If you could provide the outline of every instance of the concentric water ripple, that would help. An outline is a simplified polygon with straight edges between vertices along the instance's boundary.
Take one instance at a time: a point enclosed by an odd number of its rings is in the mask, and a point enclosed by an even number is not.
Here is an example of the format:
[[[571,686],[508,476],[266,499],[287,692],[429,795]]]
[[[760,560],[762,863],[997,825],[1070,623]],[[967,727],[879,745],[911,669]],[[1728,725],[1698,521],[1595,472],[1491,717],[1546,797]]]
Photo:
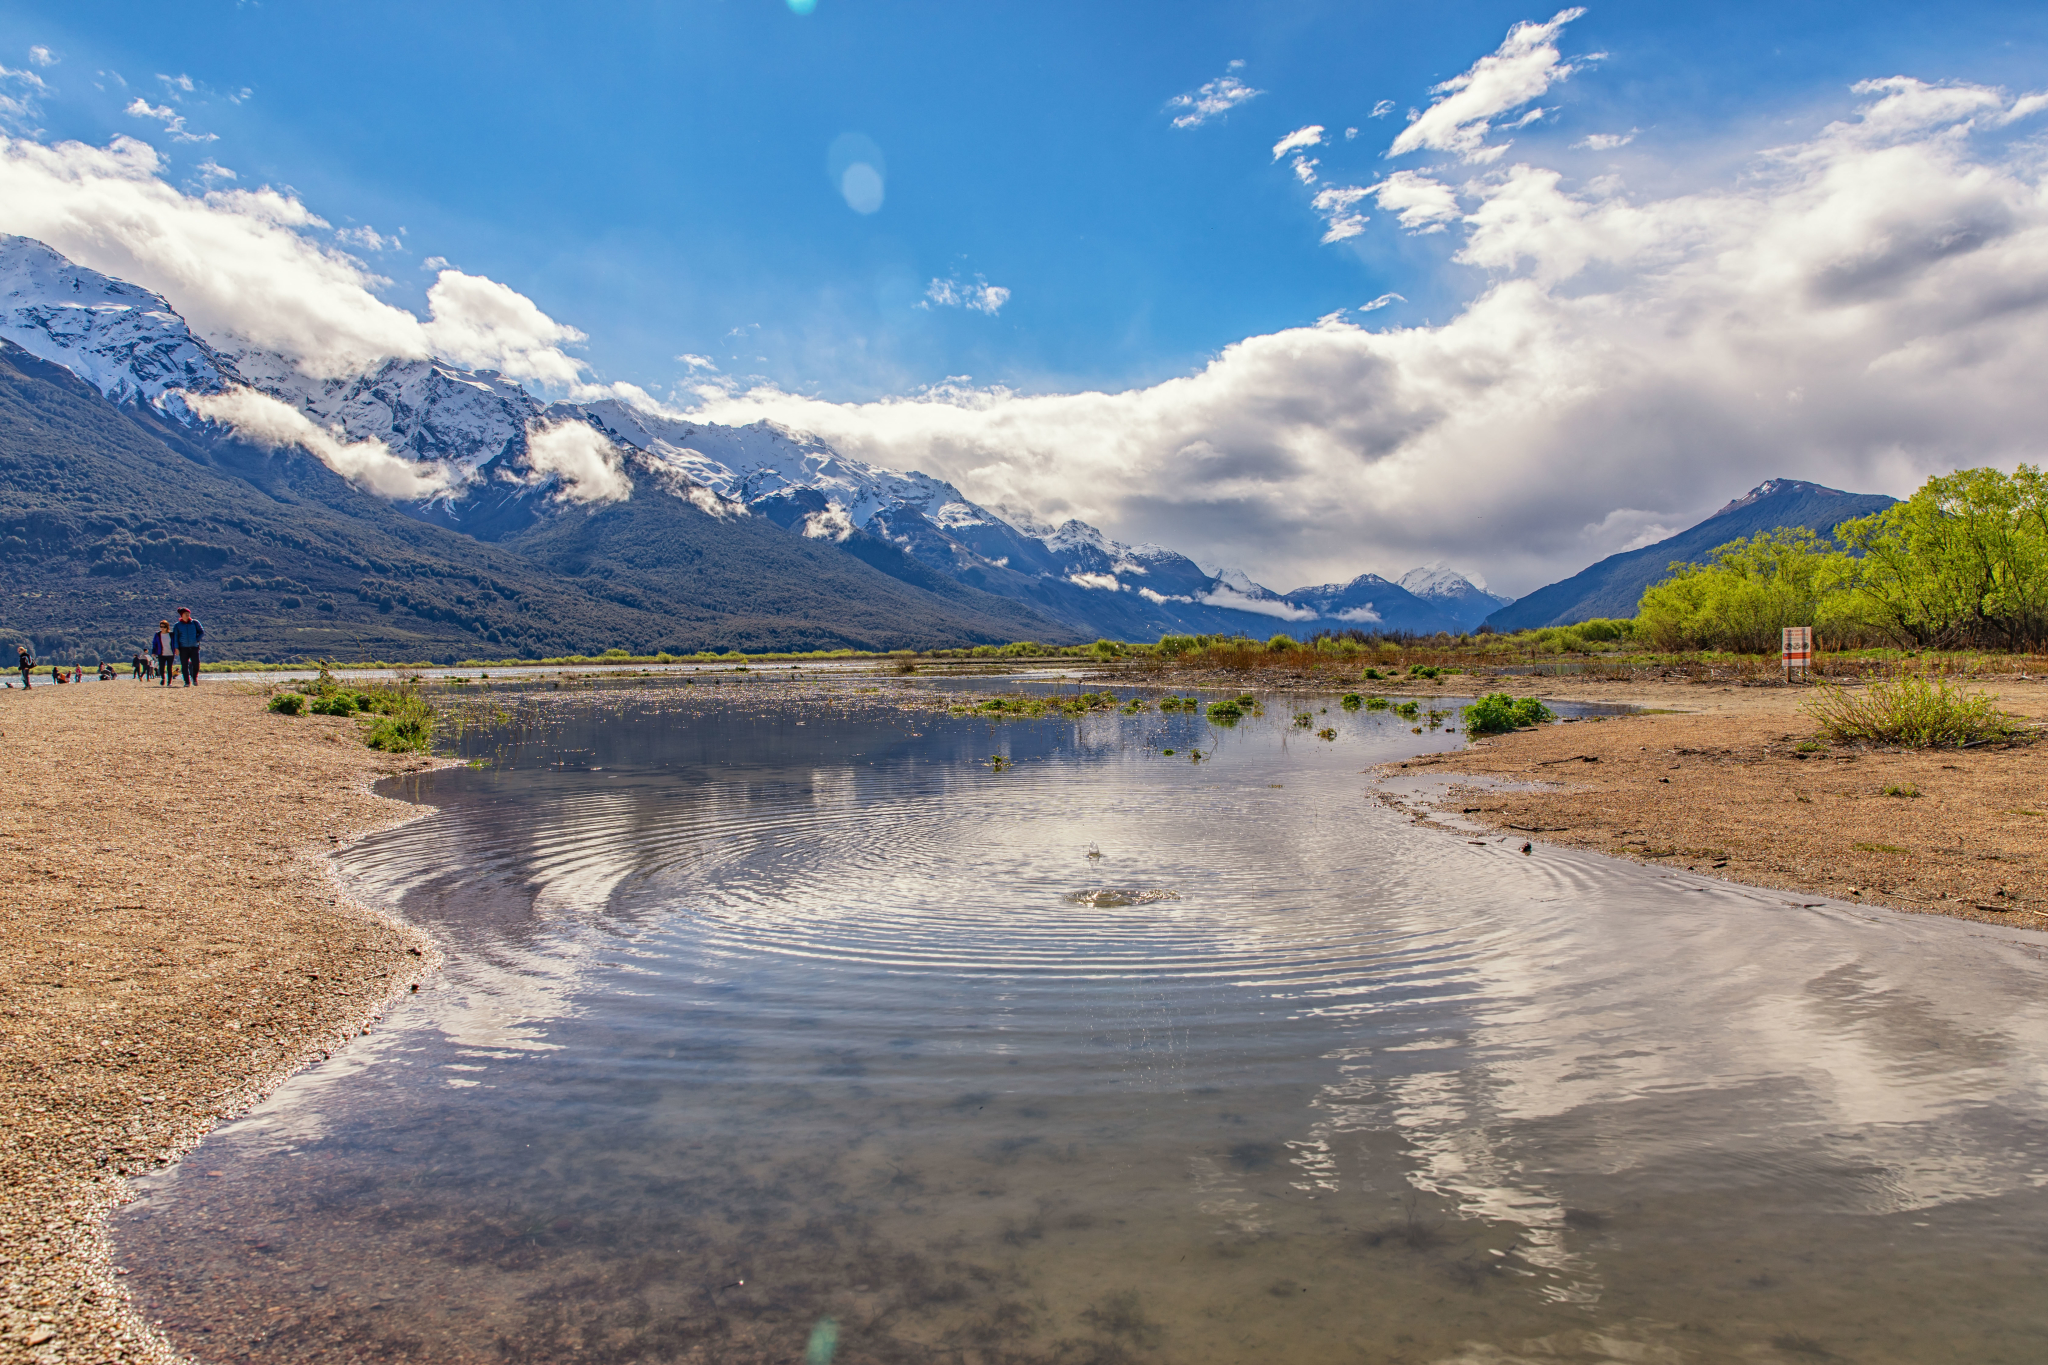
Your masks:
[[[202,1359],[248,1338],[270,1359],[793,1360],[830,1317],[845,1361],[1563,1360],[2026,1359],[2048,1323],[2027,1259],[2048,1241],[2048,1031],[2039,947],[1972,926],[1821,909],[1696,879],[1421,830],[1370,797],[1372,763],[1454,738],[1330,707],[1331,743],[1283,722],[1329,699],[1271,699],[1273,718],[1219,731],[1192,715],[991,723],[729,689],[715,702],[673,693],[556,712],[541,725],[470,738],[494,766],[436,774],[418,789],[439,813],[367,844],[348,864],[357,892],[396,905],[449,944],[449,971],[364,1052],[308,1075],[213,1143],[221,1181],[165,1180],[123,1227],[144,1293]],[[1077,903],[1090,887],[1172,889],[1179,897],[1132,905]]]

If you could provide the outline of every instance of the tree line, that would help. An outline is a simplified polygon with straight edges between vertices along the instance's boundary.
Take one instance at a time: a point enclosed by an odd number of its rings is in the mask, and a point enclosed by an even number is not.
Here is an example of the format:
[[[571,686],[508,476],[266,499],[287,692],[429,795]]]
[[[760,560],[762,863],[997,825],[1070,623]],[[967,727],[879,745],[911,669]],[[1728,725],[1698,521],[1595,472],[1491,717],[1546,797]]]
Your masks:
[[[1669,576],[1644,592],[1636,622],[1637,637],[1660,650],[1776,651],[1784,626],[1811,625],[1831,649],[1884,644],[1907,648],[2039,651],[2048,645],[2048,479],[2034,466],[2022,464],[2010,475],[1994,469],[1973,469],[1931,478],[1913,496],[1874,515],[1843,522],[1826,537],[1806,528],[1782,528],[1722,545],[1707,563],[1672,563]]]

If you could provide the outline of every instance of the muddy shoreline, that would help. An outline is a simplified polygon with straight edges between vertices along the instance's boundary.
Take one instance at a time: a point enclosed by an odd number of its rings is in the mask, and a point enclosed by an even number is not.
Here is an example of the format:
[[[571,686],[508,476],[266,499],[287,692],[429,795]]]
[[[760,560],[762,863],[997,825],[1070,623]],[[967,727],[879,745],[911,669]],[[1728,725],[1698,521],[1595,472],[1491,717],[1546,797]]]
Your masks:
[[[382,755],[363,748],[350,720],[268,715],[261,689],[228,681],[170,690],[125,681],[0,693],[0,733],[12,758],[11,794],[0,802],[0,1065],[0,1361],[176,1361],[166,1341],[134,1315],[109,1259],[104,1215],[126,1197],[125,1176],[167,1165],[294,1072],[345,1044],[434,963],[433,948],[420,934],[344,896],[330,870],[329,854],[367,833],[418,817],[422,810],[372,794],[373,781],[430,764],[422,755]]]

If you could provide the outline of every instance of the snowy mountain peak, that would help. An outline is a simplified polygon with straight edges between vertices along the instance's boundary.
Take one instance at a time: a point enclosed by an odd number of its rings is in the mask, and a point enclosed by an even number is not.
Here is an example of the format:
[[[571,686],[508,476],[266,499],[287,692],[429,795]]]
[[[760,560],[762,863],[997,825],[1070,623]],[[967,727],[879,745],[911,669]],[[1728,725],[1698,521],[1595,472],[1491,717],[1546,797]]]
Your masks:
[[[75,264],[39,240],[0,234],[0,335],[40,358],[68,368],[113,401],[157,402],[170,390],[218,392],[236,379],[233,365],[192,332],[182,317],[160,295]]]
[[[1449,567],[1441,561],[1411,569],[1396,580],[1398,585],[1417,596],[1425,599],[1462,597],[1472,591],[1487,592],[1484,580],[1480,575],[1462,573]]]

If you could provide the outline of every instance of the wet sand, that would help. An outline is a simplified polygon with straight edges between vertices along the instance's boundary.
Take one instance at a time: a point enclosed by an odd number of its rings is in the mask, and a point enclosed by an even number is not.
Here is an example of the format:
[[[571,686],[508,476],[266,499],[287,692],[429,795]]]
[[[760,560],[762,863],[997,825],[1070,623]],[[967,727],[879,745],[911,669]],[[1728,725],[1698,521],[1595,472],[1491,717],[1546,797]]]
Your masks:
[[[382,755],[363,748],[352,720],[268,715],[259,689],[225,680],[171,690],[127,681],[0,692],[0,732],[8,758],[8,795],[0,800],[0,1270],[0,1361],[172,1361],[163,1339],[128,1313],[128,1297],[109,1269],[103,1215],[124,1196],[124,1176],[170,1163],[293,1071],[372,1025],[379,1010],[433,961],[425,939],[340,896],[324,867],[326,850],[421,812],[369,793],[374,779],[428,765],[423,755]]]
[[[1468,749],[1387,766],[1382,776],[1405,778],[1389,797],[1419,812],[1445,812],[1512,835],[1690,870],[1752,885],[2029,928],[2048,929],[2048,743],[1916,752],[1845,746],[1801,754],[1816,726],[1799,711],[1806,689],[1664,682],[1508,678],[1492,686],[1556,700],[1619,702],[1673,713],[1554,725],[1478,740]],[[2005,709],[2036,720],[2048,719],[2048,683],[2001,678],[1986,684]],[[1884,795],[1886,787],[1912,789],[1918,796]]]

